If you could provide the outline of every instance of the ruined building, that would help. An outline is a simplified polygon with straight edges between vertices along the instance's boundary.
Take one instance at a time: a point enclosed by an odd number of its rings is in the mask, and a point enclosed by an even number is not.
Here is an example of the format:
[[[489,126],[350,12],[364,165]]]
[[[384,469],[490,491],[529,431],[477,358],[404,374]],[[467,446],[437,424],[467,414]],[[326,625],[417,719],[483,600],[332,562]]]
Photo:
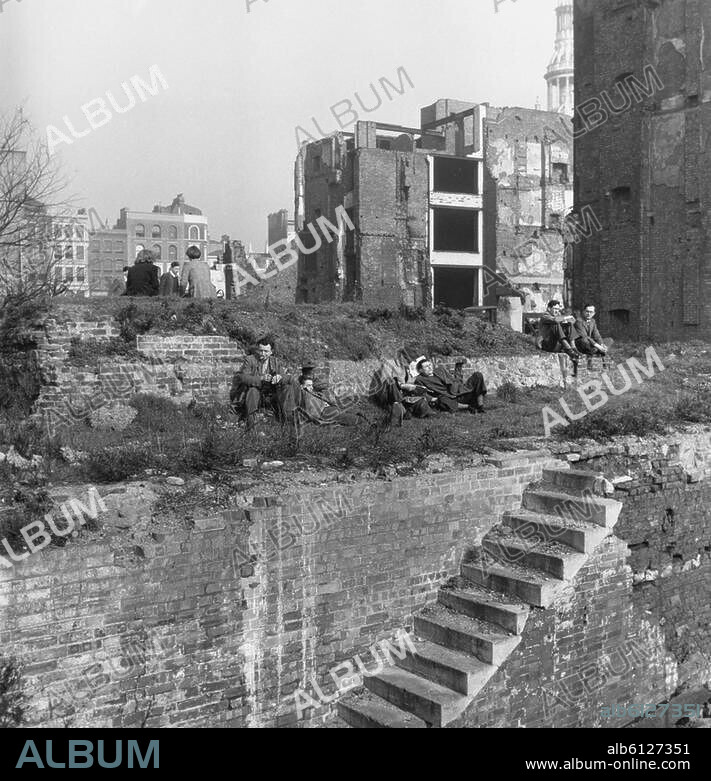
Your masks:
[[[421,127],[416,129],[372,122],[358,122],[354,133],[338,133],[303,147],[296,163],[297,245],[300,251],[297,302],[360,301],[370,306],[435,306],[441,304],[455,308],[495,306],[498,278],[489,272],[498,270],[529,294],[528,308],[539,308],[547,297],[562,294],[564,245],[562,223],[572,203],[572,125],[568,118],[558,113],[516,108],[499,109],[483,104],[442,99],[421,111]],[[325,219],[338,227],[338,238],[328,243],[318,225]],[[355,230],[336,213],[343,209]]]
[[[580,307],[587,298],[597,304],[603,327],[614,337],[673,339],[708,337],[711,332],[711,179],[708,174],[711,161],[711,41],[707,32],[711,27],[711,3],[694,0],[664,0],[657,2],[600,0],[576,5],[575,18],[577,95],[576,126],[576,207],[592,206],[604,229],[578,245],[572,271],[573,303]]]

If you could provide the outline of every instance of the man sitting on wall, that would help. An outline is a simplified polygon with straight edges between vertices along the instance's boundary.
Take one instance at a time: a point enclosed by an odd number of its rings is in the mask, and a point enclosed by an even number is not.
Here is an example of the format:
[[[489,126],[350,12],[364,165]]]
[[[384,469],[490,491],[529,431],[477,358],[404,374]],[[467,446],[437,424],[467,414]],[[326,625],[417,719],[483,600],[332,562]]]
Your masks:
[[[235,375],[230,395],[230,399],[234,409],[242,412],[246,420],[248,430],[253,428],[256,414],[260,408],[271,410],[280,422],[285,422],[291,410],[284,410],[286,393],[288,385],[280,360],[273,355],[274,339],[270,335],[259,339],[256,349],[256,355],[247,355],[239,372]]]
[[[551,300],[548,305],[546,313],[542,315],[539,324],[539,336],[541,349],[547,352],[554,353],[564,352],[568,355],[576,366],[580,356],[574,346],[574,331],[575,317],[571,315],[563,315],[563,306],[558,300]]]
[[[607,356],[608,352],[608,345],[612,341],[607,339],[607,343],[603,340],[597,326],[595,319],[596,310],[594,305],[586,305],[583,310],[582,317],[577,319],[575,323],[575,346],[580,353],[590,356]]]
[[[427,391],[422,387],[415,384],[413,367],[405,350],[399,350],[397,358],[397,367],[384,362],[372,377],[369,395],[370,399],[378,406],[388,411],[390,425],[401,426],[406,417],[426,418],[434,414],[429,402]]]
[[[416,364],[419,375],[415,380],[415,384],[424,388],[428,394],[436,399],[436,408],[446,413],[455,413],[461,409],[466,409],[472,414],[485,412],[483,404],[487,391],[483,375],[478,372],[473,373],[467,381],[463,383],[455,377],[450,374],[444,366],[435,367],[433,362],[429,359],[423,358]]]
[[[159,295],[163,297],[182,297],[183,291],[180,282],[180,263],[176,261],[171,263],[169,271],[163,274],[160,279],[160,286]]]

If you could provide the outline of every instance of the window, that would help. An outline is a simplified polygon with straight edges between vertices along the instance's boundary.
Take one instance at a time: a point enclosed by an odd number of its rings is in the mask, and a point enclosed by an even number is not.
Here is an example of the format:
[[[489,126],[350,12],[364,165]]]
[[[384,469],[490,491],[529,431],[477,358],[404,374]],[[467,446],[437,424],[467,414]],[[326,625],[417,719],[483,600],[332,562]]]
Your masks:
[[[568,169],[568,165],[564,163],[552,163],[552,179],[553,183],[567,184],[569,182]]]
[[[141,238],[145,237],[145,226],[142,224],[137,224],[135,229],[135,233],[136,237],[140,237]]]
[[[103,251],[111,253],[113,251],[112,242],[111,240],[104,240],[103,245]]]
[[[628,187],[618,187],[611,190],[610,194],[611,208],[611,223],[616,225],[631,222],[632,214],[631,189]]]
[[[92,252],[96,252],[100,251],[101,246],[101,242],[97,239],[95,239],[91,241],[90,245],[90,249]]]
[[[174,224],[169,227],[169,239],[172,240],[177,240],[178,236],[178,233],[177,228]]]
[[[136,256],[145,249],[145,246],[141,244],[137,244],[135,250],[135,256]]]
[[[317,155],[313,157],[313,172],[316,173],[320,173],[321,169],[322,159],[320,155]]]
[[[189,240],[199,240],[200,236],[199,235],[199,231],[198,227],[193,225],[194,226],[190,226],[189,231]]]
[[[73,249],[72,245],[66,245],[64,251],[64,258],[67,259],[73,259],[74,255]]]
[[[169,255],[169,260],[172,261],[176,261],[177,259],[177,247],[174,245],[170,245],[168,249]]]
[[[154,244],[152,248],[152,250],[155,256],[155,259],[161,259],[162,255],[162,249],[160,245],[158,244]]]
[[[124,251],[124,242],[118,240],[114,242],[114,251],[118,253],[123,253]]]
[[[158,225],[153,225],[151,233],[152,237],[152,238],[156,239],[157,238],[161,238],[161,227]]]
[[[443,157],[434,157],[434,190],[438,192],[450,193],[473,194],[479,194],[478,179],[478,161]]]
[[[85,251],[83,246],[77,246],[76,251],[76,256],[77,260],[85,260]]]
[[[74,280],[74,272],[72,267],[65,267],[64,272],[65,270],[64,277],[64,281],[71,284]]]
[[[85,267],[77,267],[76,272],[76,276],[77,282],[82,283],[85,281]]]
[[[433,250],[443,252],[478,253],[478,211],[447,208],[434,208],[433,213]]]

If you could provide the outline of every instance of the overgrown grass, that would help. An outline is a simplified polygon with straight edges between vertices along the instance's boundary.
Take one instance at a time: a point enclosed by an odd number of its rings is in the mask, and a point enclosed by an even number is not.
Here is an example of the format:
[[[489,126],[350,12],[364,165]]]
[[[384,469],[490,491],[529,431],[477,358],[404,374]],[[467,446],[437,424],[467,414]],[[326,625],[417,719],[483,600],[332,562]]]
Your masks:
[[[251,347],[259,336],[270,334],[276,338],[279,354],[294,361],[320,359],[359,360],[393,354],[407,342],[416,354],[456,355],[517,355],[535,352],[532,339],[452,310],[439,309],[434,312],[422,309],[370,310],[354,305],[324,306],[271,305],[267,308],[256,303],[211,300],[135,299],[88,301],[82,306],[58,301],[52,314],[60,320],[82,317],[88,319],[113,318],[119,323],[122,340],[132,344],[138,335],[147,333],[209,335],[225,335],[245,348]]]

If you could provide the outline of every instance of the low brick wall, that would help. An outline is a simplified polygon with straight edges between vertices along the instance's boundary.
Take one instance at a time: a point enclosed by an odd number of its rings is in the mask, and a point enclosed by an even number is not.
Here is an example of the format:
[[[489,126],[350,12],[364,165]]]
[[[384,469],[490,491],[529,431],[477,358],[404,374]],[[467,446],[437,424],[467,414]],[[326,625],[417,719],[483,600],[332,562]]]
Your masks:
[[[41,372],[41,390],[33,410],[50,428],[82,419],[99,407],[129,398],[134,393],[151,393],[167,396],[180,403],[216,401],[227,404],[233,378],[245,356],[244,349],[226,337],[181,335],[163,336],[150,334],[138,336],[136,346],[144,360],[131,362],[114,358],[99,359],[97,366],[85,369],[74,367],[68,361],[72,339],[108,340],[119,336],[118,326],[112,322],[78,320],[48,321],[41,344],[36,353]],[[465,375],[477,370],[483,373],[489,389],[492,393],[505,382],[528,388],[537,385],[561,387],[563,382],[557,356],[540,353],[527,357],[465,359]],[[336,391],[341,398],[351,395],[367,395],[374,372],[381,364],[380,359],[357,362],[333,360],[317,368],[317,381]],[[455,358],[441,359],[450,369],[454,368]],[[291,373],[299,373],[300,366],[286,366]]]

